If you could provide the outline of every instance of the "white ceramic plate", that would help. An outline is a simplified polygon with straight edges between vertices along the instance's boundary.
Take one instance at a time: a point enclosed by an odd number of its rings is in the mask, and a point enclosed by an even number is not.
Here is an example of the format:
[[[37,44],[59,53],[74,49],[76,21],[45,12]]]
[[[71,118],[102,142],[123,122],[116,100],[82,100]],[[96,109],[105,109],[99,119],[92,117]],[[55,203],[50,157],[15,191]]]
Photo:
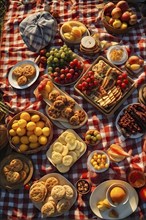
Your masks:
[[[109,48],[107,51],[107,57],[110,62],[116,65],[121,65],[126,62],[128,58],[128,54],[127,51],[124,46],[119,45],[115,45],[110,47]],[[118,50],[121,49],[124,51],[123,56],[121,59],[122,60],[116,61],[112,60],[110,56],[111,51],[114,50]]]
[[[52,173],[48,174],[39,179],[39,181],[45,181],[48,179],[46,178],[52,177],[52,176],[57,178],[59,181],[61,186],[62,185],[66,185],[66,184],[70,186],[73,190],[74,191],[74,195],[72,199],[70,201],[70,206],[68,210],[72,207],[75,202],[77,198],[77,191],[75,187],[73,186],[71,182],[70,182],[64,177],[60,174],[56,173]],[[37,209],[39,209],[41,212],[41,208],[43,204],[43,202],[39,203],[37,203],[33,202],[33,203]],[[65,213],[57,213],[52,216],[53,217],[59,216]]]
[[[129,105],[125,107],[119,112],[119,113],[116,119],[116,127],[119,133],[122,133],[120,134],[124,135],[121,131],[121,129],[119,125],[118,124],[119,119],[122,114],[123,116],[124,109],[128,109],[127,108]],[[135,133],[137,134],[133,134],[128,137],[134,139],[136,138],[140,138],[139,137],[143,136],[143,133]],[[131,103],[130,105],[132,105]],[[134,103],[133,102],[133,104],[134,104]]]
[[[33,61],[27,60],[23,60],[25,61],[21,61],[17,63],[17,64],[12,67],[8,75],[8,79],[10,84],[11,84],[11,86],[17,89],[24,89],[30,87],[37,79],[39,75],[39,68]],[[30,64],[34,66],[36,70],[36,72],[35,76],[31,79],[29,81],[27,84],[20,86],[18,84],[15,78],[12,73],[15,68],[21,65],[22,65],[24,64]]]
[[[70,168],[71,168],[74,163],[76,163],[81,156],[86,152],[87,146],[86,144],[75,131],[71,129],[68,129],[64,132],[69,132],[74,134],[76,137],[76,139],[83,143],[85,148],[83,152],[81,153],[80,154],[76,161],[72,164],[71,165],[71,166],[69,166],[67,171],[65,172],[68,172]],[[50,162],[57,168],[57,167],[53,162],[51,159],[51,155],[53,150],[53,146],[55,142],[58,142],[58,138],[63,134],[61,134],[52,144],[49,148],[46,154],[47,157]],[[73,149],[72,151],[74,151]]]
[[[138,203],[138,196],[136,190],[128,183],[124,181],[118,180],[109,180],[107,181],[106,181],[97,186],[93,192],[92,193],[90,197],[90,201],[89,201],[91,209],[94,213],[97,216],[103,219],[113,219],[117,220],[119,219],[123,219],[127,217],[135,211],[137,207]],[[103,212],[98,209],[97,206],[97,202],[101,200],[105,199],[106,193],[107,188],[114,183],[118,183],[123,185],[126,187],[127,187],[129,194],[129,199],[128,203],[127,203],[123,205],[119,205],[118,207],[114,208],[117,212],[119,215],[119,217],[117,218],[110,218],[108,214],[111,209],[109,209]]]

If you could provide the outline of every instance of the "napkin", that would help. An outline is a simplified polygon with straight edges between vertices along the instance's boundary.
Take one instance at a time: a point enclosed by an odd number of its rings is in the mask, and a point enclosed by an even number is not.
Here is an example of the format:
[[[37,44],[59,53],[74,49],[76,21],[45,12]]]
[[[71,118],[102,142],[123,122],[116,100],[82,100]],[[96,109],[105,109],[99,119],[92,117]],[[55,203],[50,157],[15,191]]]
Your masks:
[[[49,12],[38,12],[40,13],[36,13],[27,17],[20,23],[19,27],[21,35],[23,40],[27,46],[31,51],[38,52],[43,48],[45,47],[53,40],[56,33],[57,27],[57,23],[56,21]]]

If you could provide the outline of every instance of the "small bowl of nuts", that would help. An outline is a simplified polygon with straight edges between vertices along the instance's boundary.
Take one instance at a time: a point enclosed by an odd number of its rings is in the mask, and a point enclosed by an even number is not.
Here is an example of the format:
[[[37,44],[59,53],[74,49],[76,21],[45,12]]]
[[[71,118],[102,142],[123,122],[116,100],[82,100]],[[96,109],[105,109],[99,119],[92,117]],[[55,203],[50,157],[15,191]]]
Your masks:
[[[96,150],[92,152],[91,152],[89,156],[88,155],[87,164],[89,170],[92,171],[99,173],[106,171],[109,167],[110,163],[110,159],[108,155],[104,151],[100,150]]]
[[[85,141],[87,145],[94,146],[99,143],[102,138],[100,132],[96,129],[91,129],[87,130],[84,136]]]
[[[90,190],[90,185],[88,181],[84,179],[79,179],[76,183],[77,193],[78,191],[78,193],[83,195],[88,193]]]

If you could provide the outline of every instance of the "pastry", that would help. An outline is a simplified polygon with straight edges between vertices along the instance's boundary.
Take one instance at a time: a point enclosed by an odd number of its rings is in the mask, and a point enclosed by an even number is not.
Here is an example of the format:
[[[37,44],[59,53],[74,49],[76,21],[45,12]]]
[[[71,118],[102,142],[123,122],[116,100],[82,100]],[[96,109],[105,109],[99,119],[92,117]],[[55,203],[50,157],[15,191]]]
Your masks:
[[[13,159],[10,163],[11,170],[14,171],[18,172],[22,170],[23,168],[23,162],[19,159]]]
[[[66,199],[65,200],[64,198],[60,200],[57,204],[56,208],[59,213],[60,213],[64,212],[68,210],[70,206],[70,201]]]
[[[5,174],[6,178],[7,181],[13,184],[15,183],[19,183],[18,182],[20,179],[20,174],[19,173],[14,171],[13,173],[13,171],[9,171],[9,172]]]
[[[50,177],[46,180],[45,185],[47,189],[49,193],[50,191],[51,193],[51,191],[54,186],[59,184],[59,180],[55,177]]]
[[[63,198],[64,197],[66,192],[64,187],[61,185],[57,185],[53,187],[51,191],[51,195],[55,200],[59,200]]]
[[[61,113],[61,111],[57,109],[53,106],[50,106],[48,109],[48,115],[49,113],[50,117],[55,118],[55,119],[60,117]]]
[[[39,181],[35,183],[31,186],[29,193],[29,197],[32,201],[37,202],[43,202],[45,200],[47,192],[47,189],[44,182],[40,181],[39,183]]]
[[[67,96],[67,101],[66,106],[71,107],[69,108],[74,108],[75,104],[75,101],[72,99],[68,97]]]
[[[8,165],[5,165],[3,168],[3,172],[5,176],[9,171],[13,171],[11,169],[11,167],[8,163]]]
[[[65,198],[68,199],[72,199],[74,195],[74,192],[72,188],[68,185],[63,185],[63,186],[65,189]]]
[[[65,105],[67,101],[67,97],[64,95],[60,95],[58,96],[57,96],[56,100],[60,100],[64,102]]]
[[[80,120],[78,115],[74,115],[69,119],[69,123],[74,126],[79,125],[80,124]]]
[[[54,100],[53,106],[54,104],[54,108],[61,110],[63,109],[65,105],[63,101],[61,100],[56,100],[55,102]]]
[[[68,107],[64,108],[61,112],[61,116],[68,119],[72,117],[74,113],[73,109],[71,107]]]
[[[60,92],[56,90],[53,90],[49,95],[49,97],[48,97],[51,102],[54,102],[56,99],[60,94]]]
[[[77,115],[79,117],[80,123],[84,121],[86,116],[84,111],[82,110],[79,110],[75,111],[74,115]]]
[[[20,66],[16,67],[13,71],[12,74],[17,78],[23,75],[23,68]]]
[[[36,70],[34,66],[30,64],[27,64],[23,66],[23,75],[27,77],[28,78],[34,77],[34,76],[36,72]]]
[[[29,170],[29,166],[26,164],[28,163],[23,162],[23,169],[28,175],[30,168]]]
[[[41,208],[41,213],[44,215],[48,217],[52,216],[55,212],[55,206],[53,202],[52,201],[48,201],[48,202],[44,204]]]
[[[27,176],[27,175],[26,171],[22,170],[20,172],[20,180],[18,181],[22,181],[21,182],[25,180]]]
[[[28,80],[26,76],[23,75],[19,77],[17,81],[18,85],[20,85],[21,86],[26,84]]]

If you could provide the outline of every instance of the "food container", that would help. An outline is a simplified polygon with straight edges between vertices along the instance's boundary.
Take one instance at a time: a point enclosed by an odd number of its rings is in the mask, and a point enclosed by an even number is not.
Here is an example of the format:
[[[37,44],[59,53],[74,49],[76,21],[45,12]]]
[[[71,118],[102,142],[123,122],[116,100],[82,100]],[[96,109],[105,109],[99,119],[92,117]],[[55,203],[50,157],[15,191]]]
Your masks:
[[[123,205],[127,203],[129,199],[128,191],[126,187],[123,184],[115,183],[111,185],[110,185],[106,192],[106,197],[109,202],[111,206],[116,207],[120,205]]]
[[[121,65],[126,62],[128,58],[128,54],[127,51],[124,46],[119,45],[115,45],[110,47],[109,48],[107,51],[107,57],[110,62],[116,65]]]
[[[7,133],[10,145],[14,150],[20,153],[27,154],[31,154],[36,153],[47,148],[53,137],[53,127],[51,121],[42,113],[38,111],[34,110],[26,110],[24,111],[19,113],[15,115],[9,123],[8,122]],[[48,127],[49,129],[49,133],[50,134],[46,135],[47,141],[45,140],[46,143],[39,144],[39,146],[37,146],[33,145],[32,143],[30,148],[30,143],[38,142],[38,140],[40,136],[37,134],[35,138],[37,141],[32,142],[32,137],[30,142],[30,137],[32,130],[29,129],[29,132],[28,129],[26,127],[21,130],[20,128],[19,131],[19,136],[17,132],[15,135],[16,130],[12,129],[12,127],[15,122],[18,123],[18,120],[20,120],[20,114],[24,112],[28,112],[31,117],[34,115],[39,115],[40,119],[38,122],[35,122],[33,123],[37,125],[33,125],[37,127],[41,125],[36,124],[39,123],[40,123],[44,125],[44,127]],[[23,137],[26,137],[25,140],[21,141],[19,140]],[[20,148],[21,143],[23,143],[23,149],[22,151],[22,148]],[[23,136],[22,133],[20,135],[20,129],[23,133],[24,132]],[[28,120],[27,123],[31,122],[31,120]],[[27,140],[28,143],[26,143],[26,138]],[[24,145],[28,145],[28,147],[26,146],[24,146]],[[15,125],[18,126],[18,124]],[[24,149],[25,147],[27,148],[25,149]],[[28,141],[29,138],[29,143]],[[11,130],[13,131],[10,131]],[[17,138],[14,138],[15,137]],[[43,139],[44,141],[44,138]]]
[[[90,33],[86,26],[82,23],[81,22],[72,20],[73,21],[68,21],[63,24],[60,29],[60,34],[62,39],[66,44],[73,45],[80,44],[82,37],[90,35]],[[68,35],[65,38],[64,34]]]
[[[100,173],[104,172],[109,168],[110,162],[109,156],[103,151],[101,150],[96,150],[92,152],[91,152],[89,156],[88,157],[87,162],[87,166],[90,172],[91,171],[96,172],[96,173]]]
[[[100,142],[102,138],[100,132],[96,129],[90,129],[88,130],[87,130],[84,136],[85,141],[87,145],[91,146],[95,146]]]
[[[126,88],[119,88],[119,86],[117,86],[118,80],[118,76],[120,75],[123,77],[122,75],[127,75],[127,73],[126,72],[122,72],[118,67],[111,63],[105,58],[101,56],[99,56],[87,70],[74,86],[75,90],[84,98],[91,104],[104,114],[108,116],[111,116],[131,94],[135,89],[135,83],[133,79],[128,76],[126,80],[127,82]],[[92,72],[90,71],[94,72],[94,78],[95,82],[92,82],[94,80],[88,75]],[[102,71],[95,71],[93,70],[97,67],[102,69]],[[85,92],[83,89],[84,88],[82,83],[83,83],[88,86],[87,87]],[[104,90],[106,90],[106,94],[102,93],[102,90],[104,86]],[[87,79],[88,77],[90,81],[91,80],[91,84],[88,83]],[[114,75],[116,75],[117,79],[115,79]],[[114,96],[115,92],[116,92],[117,96]],[[99,80],[99,76],[101,76],[100,78]],[[125,79],[124,77],[123,80]]]
[[[146,181],[146,180],[145,176],[143,172],[138,170],[132,170],[128,175],[128,181],[132,187],[133,186],[135,188],[140,188],[145,185]]]
[[[77,192],[80,194],[84,195],[88,193],[90,190],[90,185],[88,181],[84,179],[79,179],[76,183]]]

